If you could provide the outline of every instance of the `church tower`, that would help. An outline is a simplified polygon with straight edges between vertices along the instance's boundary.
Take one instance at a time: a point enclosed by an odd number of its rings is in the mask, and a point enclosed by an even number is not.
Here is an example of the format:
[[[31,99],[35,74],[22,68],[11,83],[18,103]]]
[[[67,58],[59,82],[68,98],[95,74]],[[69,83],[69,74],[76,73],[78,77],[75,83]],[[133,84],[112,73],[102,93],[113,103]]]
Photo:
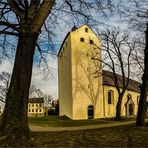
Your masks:
[[[97,118],[103,118],[103,96],[102,77],[101,72],[102,74],[102,69],[101,62],[96,59],[101,59],[101,49],[100,51],[101,43],[100,39],[96,35],[87,25],[84,25],[79,28],[74,27],[71,32],[69,32],[65,38],[58,54],[58,67],[59,89],[59,96],[60,112],[60,116],[65,115],[70,118],[76,120],[80,119]]]

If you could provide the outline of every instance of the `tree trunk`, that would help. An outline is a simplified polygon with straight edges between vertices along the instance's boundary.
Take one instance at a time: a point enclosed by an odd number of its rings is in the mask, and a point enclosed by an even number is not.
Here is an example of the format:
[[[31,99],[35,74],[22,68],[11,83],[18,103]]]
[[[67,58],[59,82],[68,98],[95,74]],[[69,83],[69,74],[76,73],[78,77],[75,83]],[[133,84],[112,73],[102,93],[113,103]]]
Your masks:
[[[116,118],[117,122],[119,120],[121,120],[121,109],[122,99],[123,95],[119,94],[118,101],[116,107]]]
[[[146,32],[146,42],[144,54],[145,58],[144,56],[144,72],[142,80],[142,84],[140,88],[141,90],[140,99],[138,109],[136,124],[138,126],[143,126],[145,125],[145,121],[146,105],[147,94],[148,86],[148,22],[147,24],[147,28],[145,34]]]
[[[28,107],[28,103],[29,91],[32,73],[33,59],[35,48],[35,44],[38,36],[37,34],[25,33],[19,36],[16,54],[14,66],[12,74],[11,81],[8,92],[6,98],[6,102],[4,112],[2,118],[0,129],[0,134],[5,137],[5,140],[9,140],[7,142],[8,145],[15,146],[19,141],[19,144],[21,140],[27,140],[29,137],[29,130],[27,112]]]
[[[138,110],[136,124],[138,126],[144,126],[145,125],[145,121],[146,109],[146,102],[147,94],[146,85],[144,81],[143,82],[143,83],[141,87],[140,101],[139,102]]]

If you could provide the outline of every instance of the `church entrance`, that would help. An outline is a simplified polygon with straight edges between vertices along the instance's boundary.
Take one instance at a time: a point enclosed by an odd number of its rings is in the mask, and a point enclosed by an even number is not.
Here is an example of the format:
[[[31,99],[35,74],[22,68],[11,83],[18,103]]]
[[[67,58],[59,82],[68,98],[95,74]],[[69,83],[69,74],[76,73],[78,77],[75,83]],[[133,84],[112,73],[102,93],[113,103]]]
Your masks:
[[[94,117],[94,109],[93,105],[89,105],[88,108],[88,119],[93,119]]]
[[[134,105],[135,107],[133,100],[130,98],[125,105],[126,116],[133,116],[134,114]]]
[[[134,114],[134,105],[132,103],[128,105],[130,106],[128,107],[129,109],[129,116],[135,115]]]

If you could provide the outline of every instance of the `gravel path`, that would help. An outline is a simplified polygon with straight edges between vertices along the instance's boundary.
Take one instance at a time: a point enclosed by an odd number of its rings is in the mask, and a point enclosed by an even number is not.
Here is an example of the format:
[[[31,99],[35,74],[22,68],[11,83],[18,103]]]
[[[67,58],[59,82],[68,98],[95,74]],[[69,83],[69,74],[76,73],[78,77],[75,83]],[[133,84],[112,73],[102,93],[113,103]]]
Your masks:
[[[31,131],[36,132],[46,132],[61,131],[69,131],[78,130],[93,129],[105,128],[110,127],[121,126],[130,124],[134,124],[136,122],[134,121],[125,121],[123,122],[116,122],[103,124],[95,125],[84,126],[72,127],[53,127],[46,125],[40,126],[32,124],[29,125]],[[145,120],[148,122],[148,119]]]

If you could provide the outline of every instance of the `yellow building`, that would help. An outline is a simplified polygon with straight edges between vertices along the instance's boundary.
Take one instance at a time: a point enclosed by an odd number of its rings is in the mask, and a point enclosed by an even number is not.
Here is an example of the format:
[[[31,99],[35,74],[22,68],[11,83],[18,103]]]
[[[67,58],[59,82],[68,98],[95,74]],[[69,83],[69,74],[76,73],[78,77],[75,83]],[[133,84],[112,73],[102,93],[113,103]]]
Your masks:
[[[117,91],[113,84],[111,78],[104,76],[107,74],[113,76],[111,72],[106,71],[102,70],[102,64],[97,60],[92,60],[91,57],[101,58],[101,49],[99,50],[97,49],[101,47],[101,40],[95,34],[87,25],[83,25],[83,26],[79,28],[73,27],[73,29],[69,32],[65,38],[58,54],[58,67],[59,89],[59,98],[60,116],[65,115],[72,119],[78,120],[79,119],[98,118],[111,117],[115,117],[116,111],[116,107],[118,96]],[[122,108],[121,112],[122,116],[131,116],[136,115],[138,107],[139,97],[139,91],[140,93],[139,86],[141,84],[133,80],[130,80],[130,83],[124,95],[122,103]],[[102,74],[98,75],[100,76],[94,74],[95,70]],[[120,76],[117,77],[120,79]]]
[[[42,98],[29,98],[28,109],[28,116],[43,116],[44,114],[44,99]]]

